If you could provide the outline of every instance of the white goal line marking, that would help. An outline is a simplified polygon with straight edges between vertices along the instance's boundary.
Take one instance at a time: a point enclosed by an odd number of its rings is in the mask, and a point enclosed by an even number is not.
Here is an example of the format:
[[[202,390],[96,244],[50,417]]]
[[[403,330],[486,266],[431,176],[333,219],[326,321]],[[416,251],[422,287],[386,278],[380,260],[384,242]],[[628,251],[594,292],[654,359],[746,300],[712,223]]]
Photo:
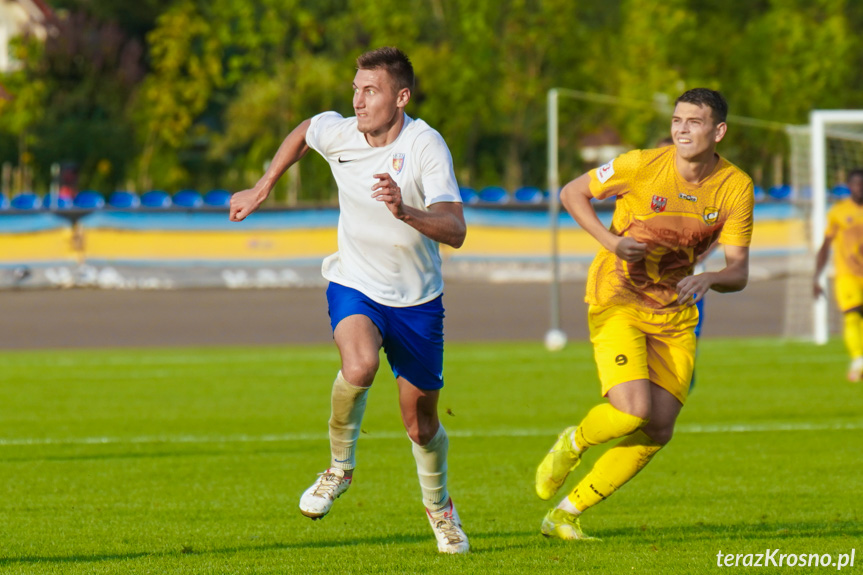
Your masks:
[[[287,433],[281,434],[247,435],[243,434],[219,436],[181,435],[114,437],[46,438],[0,438],[0,446],[81,445],[180,444],[249,443],[266,443],[300,441],[321,441],[328,440],[327,433]],[[789,431],[839,431],[863,429],[863,422],[823,423],[808,423],[804,422],[792,423],[771,422],[759,424],[684,424],[677,427],[675,433],[692,434],[746,433]],[[555,436],[560,430],[520,429],[507,429],[503,430],[448,430],[448,436],[460,438],[528,437]],[[363,433],[365,439],[402,439],[407,437],[406,432],[385,432]]]

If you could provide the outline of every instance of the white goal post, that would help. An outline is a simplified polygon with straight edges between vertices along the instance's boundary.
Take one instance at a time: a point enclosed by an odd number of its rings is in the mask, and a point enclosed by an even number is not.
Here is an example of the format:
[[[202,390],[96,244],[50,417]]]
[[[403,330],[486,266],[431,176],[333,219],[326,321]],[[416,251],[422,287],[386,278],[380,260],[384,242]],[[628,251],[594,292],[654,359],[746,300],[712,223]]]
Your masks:
[[[832,138],[860,143],[863,150],[863,110],[813,110],[810,114],[810,155],[812,200],[811,219],[811,240],[813,253],[819,249],[824,237],[826,222],[826,212],[828,200],[828,171],[830,150],[827,138]],[[816,344],[822,345],[827,342],[829,335],[828,301],[825,296],[814,301],[813,316],[813,338]],[[822,274],[819,281],[826,294],[826,274]],[[863,163],[855,165],[842,166],[842,170],[863,167]],[[852,161],[863,162],[863,152],[860,159],[850,158]],[[845,129],[852,125],[855,129]]]

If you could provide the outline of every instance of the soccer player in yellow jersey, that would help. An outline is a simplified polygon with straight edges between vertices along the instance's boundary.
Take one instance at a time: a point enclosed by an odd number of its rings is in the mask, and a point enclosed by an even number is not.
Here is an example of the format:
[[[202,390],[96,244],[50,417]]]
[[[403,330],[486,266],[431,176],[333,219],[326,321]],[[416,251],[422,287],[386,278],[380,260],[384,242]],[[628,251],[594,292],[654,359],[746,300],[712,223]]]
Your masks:
[[[844,317],[844,340],[851,358],[848,374],[849,381],[858,382],[863,376],[863,169],[855,169],[848,175],[848,186],[850,190],[850,197],[835,203],[828,213],[824,241],[816,256],[816,265],[814,289],[815,298],[824,295],[819,280],[829,258],[831,243],[835,246],[834,266],[835,270],[835,292],[838,306]]]
[[[727,104],[719,92],[700,88],[687,91],[677,99],[670,127],[675,146],[628,152],[568,183],[561,191],[561,202],[579,224],[603,246],[590,267],[586,297],[590,330],[603,396],[607,399],[589,411],[579,425],[566,428],[536,470],[536,493],[544,500],[554,496],[587,449],[622,437],[621,441],[605,452],[566,498],[545,516],[540,530],[544,535],[564,539],[591,539],[582,533],[578,517],[632,479],[671,438],[677,417],[687,398],[694,361],[698,315],[695,305],[709,290],[734,293],[747,285],[753,205],[753,182],[744,172],[715,153],[715,149],[726,133]],[[697,258],[717,240],[724,246],[726,265],[722,270],[692,275]],[[599,221],[590,200],[618,196],[611,226],[609,230]]]

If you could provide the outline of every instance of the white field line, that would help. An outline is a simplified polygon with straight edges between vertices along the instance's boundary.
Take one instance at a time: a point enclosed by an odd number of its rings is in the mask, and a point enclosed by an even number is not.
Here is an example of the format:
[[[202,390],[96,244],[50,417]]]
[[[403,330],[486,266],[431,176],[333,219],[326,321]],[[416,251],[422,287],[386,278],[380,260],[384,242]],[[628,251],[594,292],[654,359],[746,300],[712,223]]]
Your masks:
[[[215,444],[238,443],[268,443],[302,441],[325,441],[329,438],[325,432],[317,433],[296,433],[253,435],[162,435],[123,437],[11,438],[0,438],[0,446],[83,445],[131,445],[154,444]],[[794,423],[766,422],[758,424],[711,424],[707,425],[687,424],[676,427],[676,433],[691,434],[754,433],[788,431],[797,432],[863,430],[863,422],[806,423],[802,422]],[[448,436],[460,438],[554,437],[560,430],[522,429],[505,429],[503,430],[448,430]],[[406,433],[386,431],[362,435],[364,439],[406,439]]]

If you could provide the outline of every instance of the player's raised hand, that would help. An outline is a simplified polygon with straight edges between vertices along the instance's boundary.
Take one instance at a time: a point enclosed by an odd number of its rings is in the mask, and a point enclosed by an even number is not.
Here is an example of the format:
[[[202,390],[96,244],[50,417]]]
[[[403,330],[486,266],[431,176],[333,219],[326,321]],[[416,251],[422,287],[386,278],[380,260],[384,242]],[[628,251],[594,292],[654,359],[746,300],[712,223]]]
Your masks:
[[[647,244],[639,242],[631,237],[625,236],[620,239],[615,248],[615,254],[620,258],[627,262],[632,263],[642,260],[646,256]]]
[[[257,209],[266,197],[266,195],[262,195],[257,189],[253,188],[234,193],[231,197],[229,212],[229,221],[240,222]]]
[[[373,193],[372,197],[379,201],[385,202],[388,208],[395,217],[401,219],[404,215],[404,208],[400,189],[389,173],[383,173],[372,176],[379,181],[372,186]]]

